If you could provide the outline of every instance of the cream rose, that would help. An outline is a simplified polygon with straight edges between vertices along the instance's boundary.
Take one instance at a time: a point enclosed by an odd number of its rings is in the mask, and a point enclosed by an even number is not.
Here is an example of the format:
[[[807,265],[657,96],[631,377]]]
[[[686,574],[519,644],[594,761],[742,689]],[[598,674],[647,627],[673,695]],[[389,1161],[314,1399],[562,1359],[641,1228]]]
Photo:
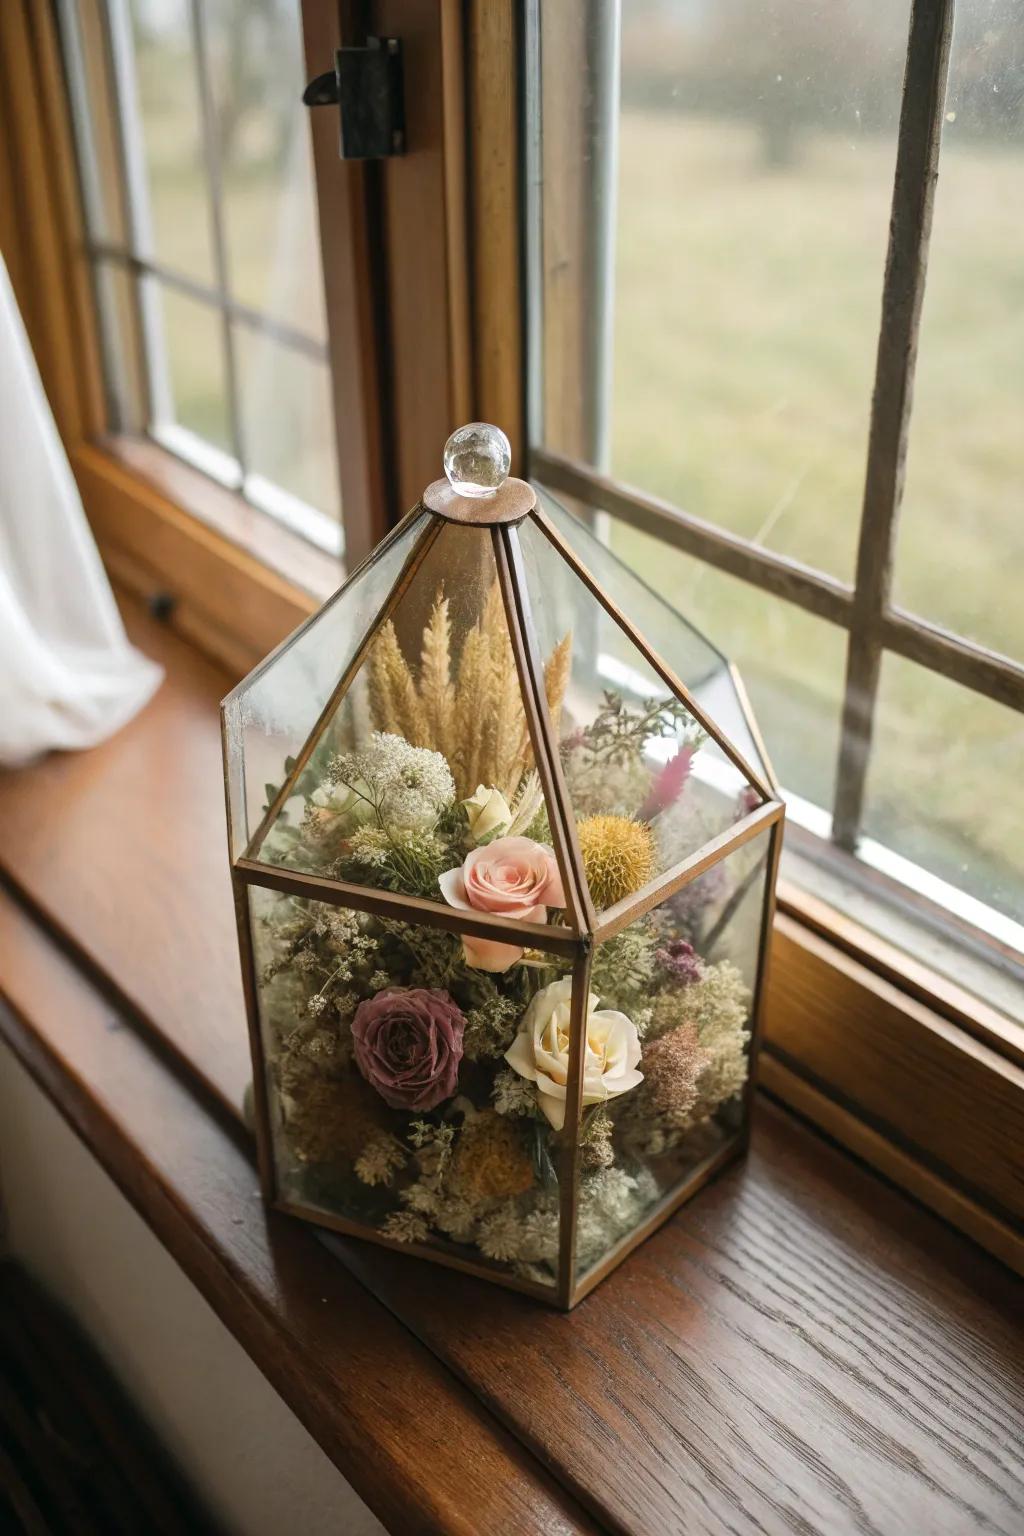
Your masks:
[[[439,877],[439,886],[449,906],[488,913],[511,921],[546,922],[548,906],[563,907],[566,902],[553,850],[526,837],[502,837],[469,852],[461,868],[449,870]],[[462,942],[467,963],[474,968],[501,973],[522,958],[524,947],[488,939],[463,935]]]
[[[553,982],[536,994],[524,1014],[519,1032],[504,1057],[511,1067],[523,1077],[536,1083],[541,1110],[556,1131],[564,1126],[569,1059],[572,977]],[[598,997],[589,993],[587,1002],[586,1035],[582,1101],[584,1105],[598,1104],[636,1087],[644,1078],[637,1068],[642,1052],[634,1023],[620,1011],[597,1009]]]
[[[480,846],[493,839],[499,832],[507,832],[512,820],[511,810],[501,790],[480,784],[472,796],[461,802],[467,813],[469,835],[474,844]]]

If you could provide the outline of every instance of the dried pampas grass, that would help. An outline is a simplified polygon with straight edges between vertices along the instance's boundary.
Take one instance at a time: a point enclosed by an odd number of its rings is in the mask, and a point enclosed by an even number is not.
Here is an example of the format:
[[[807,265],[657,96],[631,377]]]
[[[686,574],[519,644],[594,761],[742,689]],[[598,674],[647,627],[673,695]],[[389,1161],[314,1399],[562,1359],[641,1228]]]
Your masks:
[[[533,765],[533,753],[500,589],[496,578],[488,591],[480,617],[465,635],[458,664],[454,665],[449,601],[439,588],[422,636],[418,669],[415,674],[402,651],[393,623],[388,619],[375,638],[368,657],[369,698],[374,728],[400,735],[412,744],[442,752],[451,766],[460,798],[469,797],[480,783],[499,788],[510,800]],[[544,669],[545,691],[553,727],[557,731],[571,667],[571,634],[566,634],[550,655]]]

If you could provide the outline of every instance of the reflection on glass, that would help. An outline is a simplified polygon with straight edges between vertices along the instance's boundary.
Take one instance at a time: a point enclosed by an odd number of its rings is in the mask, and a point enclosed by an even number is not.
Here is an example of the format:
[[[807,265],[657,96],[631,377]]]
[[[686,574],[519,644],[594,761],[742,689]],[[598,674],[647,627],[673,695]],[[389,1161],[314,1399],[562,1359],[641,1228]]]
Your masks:
[[[1024,253],[1020,190],[1024,181],[1024,14],[1016,0],[965,0],[957,9],[914,397],[906,482],[896,567],[896,598],[903,606],[1010,656],[1024,658],[1024,610],[1016,596],[1016,578],[1024,560],[1024,517],[1020,514],[1024,479],[1024,298],[1020,276]]]
[[[148,332],[154,429],[180,428],[197,440],[192,447],[199,456],[205,443],[212,446],[220,458],[231,454],[232,445],[229,425],[222,324],[218,311],[149,278],[142,282],[144,307],[150,321]],[[216,473],[211,457],[210,470]]]
[[[719,1150],[742,1125],[770,839],[767,830],[614,937],[596,946],[591,981],[598,1018],[609,1009],[629,1021],[639,1034],[638,1083],[584,1108],[580,1140],[582,1165],[577,1234],[577,1262],[584,1271],[641,1222],[655,1204],[682,1184],[696,1165]]]
[[[228,744],[236,767],[233,788],[236,835],[232,853],[235,858],[243,852],[289,767],[301,750],[415,546],[425,519],[414,519],[383,552],[359,572],[295,635],[271,663],[258,669],[234,691],[228,727]]]
[[[549,658],[548,673],[560,677],[559,704],[552,720],[590,894],[598,912],[613,907],[726,830],[760,803],[760,795],[652,666],[644,654],[566,562],[553,555],[551,543],[529,519],[519,529],[528,602],[542,653]]]
[[[909,6],[880,0],[715,0],[646,1],[623,6],[619,101],[590,103],[594,145],[583,143],[570,115],[576,96],[562,89],[558,50],[564,8],[545,8],[541,56],[550,89],[544,93],[545,268],[549,284],[576,249],[580,198],[588,221],[581,284],[605,239],[614,242],[611,294],[586,294],[612,324],[609,455],[613,474],[735,531],[842,577],[852,574],[875,354]],[[616,210],[592,204],[579,166],[617,154]],[[571,431],[546,440],[569,453],[594,450],[567,439]],[[549,421],[565,409],[561,397],[546,402]],[[586,376],[576,393],[602,388],[601,380]],[[561,303],[549,323],[565,327]],[[580,325],[595,323],[586,302]],[[574,344],[568,328],[560,349]]]
[[[238,371],[243,440],[250,475],[267,483],[254,500],[266,501],[268,486],[283,491],[285,495],[340,522],[340,497],[330,377],[328,365],[241,323],[234,327]]]
[[[316,200],[312,169],[309,114],[300,102],[305,79],[299,6],[288,0],[243,0],[215,0],[207,5],[211,85],[215,102],[221,161],[224,223],[231,294],[236,301],[286,322],[312,338],[326,339]]]
[[[611,519],[609,536],[614,552],[665,593],[686,618],[714,638],[737,665],[746,686],[773,765],[783,789],[828,812],[832,806],[846,651],[846,633],[811,614],[671,548],[643,533]]]
[[[897,656],[884,657],[873,754],[868,783],[864,832],[890,851],[1020,923],[1024,923],[1024,842],[1021,837],[1022,812],[1021,765],[1024,760],[1024,717]],[[954,893],[933,892],[941,907],[955,906]],[[971,920],[986,925],[983,916],[973,913]],[[895,868],[897,879],[907,875]]]
[[[140,253],[212,286],[214,281],[206,155],[198,69],[191,29],[188,0],[130,0],[134,61],[126,70],[121,89],[136,99],[125,103],[130,124],[137,109],[144,167],[144,184],[135,188],[142,249]]]

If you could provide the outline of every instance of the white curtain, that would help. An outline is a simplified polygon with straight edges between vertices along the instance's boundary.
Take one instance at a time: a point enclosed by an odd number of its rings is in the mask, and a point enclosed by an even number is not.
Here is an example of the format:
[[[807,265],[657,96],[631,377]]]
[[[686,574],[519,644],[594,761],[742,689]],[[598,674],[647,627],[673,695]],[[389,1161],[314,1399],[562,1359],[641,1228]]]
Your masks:
[[[5,266],[0,257],[0,765],[18,765],[50,749],[78,749],[93,746],[118,730],[148,701],[160,683],[162,671],[128,642],[80,500],[40,379]]]

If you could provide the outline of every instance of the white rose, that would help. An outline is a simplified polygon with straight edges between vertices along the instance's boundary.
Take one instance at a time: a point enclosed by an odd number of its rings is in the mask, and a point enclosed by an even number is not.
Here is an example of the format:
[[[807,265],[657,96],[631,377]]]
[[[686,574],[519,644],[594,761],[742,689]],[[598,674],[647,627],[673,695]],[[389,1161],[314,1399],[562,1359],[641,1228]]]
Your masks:
[[[504,795],[496,788],[480,784],[472,796],[461,802],[467,813],[470,836],[477,846],[489,841],[511,824],[512,814]]]
[[[572,977],[545,986],[531,1001],[521,1021],[520,1030],[504,1058],[523,1077],[536,1083],[540,1106],[555,1131],[563,1128],[569,1060]],[[589,993],[587,1004],[583,1105],[601,1103],[639,1085],[644,1075],[636,1069],[641,1057],[639,1037],[632,1021],[620,1011],[597,1009],[598,997]]]

